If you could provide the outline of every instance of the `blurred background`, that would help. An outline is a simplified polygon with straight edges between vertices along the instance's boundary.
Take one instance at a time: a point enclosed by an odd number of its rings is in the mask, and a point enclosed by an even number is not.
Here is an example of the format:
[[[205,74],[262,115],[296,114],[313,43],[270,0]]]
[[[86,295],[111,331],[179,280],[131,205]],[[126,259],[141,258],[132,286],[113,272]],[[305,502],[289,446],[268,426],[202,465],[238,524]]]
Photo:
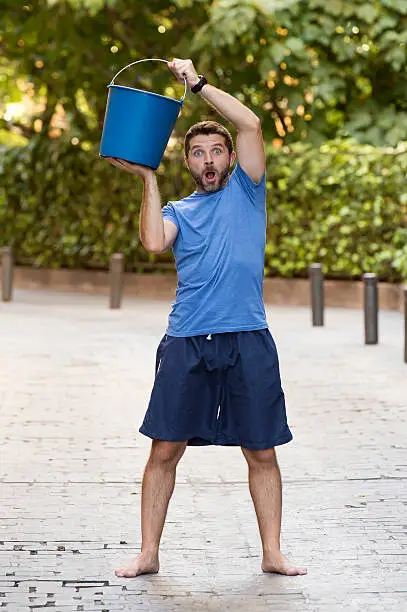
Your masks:
[[[407,278],[407,0],[147,0],[0,0],[0,245],[12,246],[17,264],[33,267],[107,269],[112,252],[124,252],[127,271],[162,271],[172,260],[171,252],[160,256],[147,254],[138,240],[138,216],[142,190],[139,181],[98,158],[109,81],[120,68],[141,58],[192,58],[199,73],[252,108],[261,117],[268,159],[268,238],[265,261],[266,276],[305,277],[309,263],[320,261],[328,278],[359,278],[364,271],[375,272],[380,279],[396,282]],[[219,118],[200,98],[189,94],[158,172],[163,201],[179,199],[195,188],[183,163],[183,137],[188,127],[199,120]],[[133,67],[121,74],[117,82],[180,99],[183,90],[163,64],[152,62]]]

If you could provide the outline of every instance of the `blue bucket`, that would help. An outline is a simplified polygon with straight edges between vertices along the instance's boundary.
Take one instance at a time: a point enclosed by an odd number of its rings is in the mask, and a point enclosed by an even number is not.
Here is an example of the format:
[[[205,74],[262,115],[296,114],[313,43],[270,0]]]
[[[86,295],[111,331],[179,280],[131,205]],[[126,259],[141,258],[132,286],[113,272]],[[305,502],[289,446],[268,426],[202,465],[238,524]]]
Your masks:
[[[160,61],[168,64],[167,60],[157,59],[143,59],[130,64],[119,71],[108,86],[109,90],[99,155],[119,158],[156,169],[160,163],[176,121],[182,107],[186,92],[186,79],[183,97],[180,101],[157,94],[115,84],[114,81],[119,74],[130,66],[147,61]]]

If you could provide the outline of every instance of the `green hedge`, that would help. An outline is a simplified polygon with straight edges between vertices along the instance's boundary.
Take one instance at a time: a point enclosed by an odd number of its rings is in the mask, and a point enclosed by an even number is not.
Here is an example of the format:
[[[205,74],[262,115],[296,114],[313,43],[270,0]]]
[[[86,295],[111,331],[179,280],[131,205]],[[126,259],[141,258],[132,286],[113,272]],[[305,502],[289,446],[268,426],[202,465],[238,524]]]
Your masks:
[[[327,277],[355,278],[365,271],[375,272],[383,279],[396,281],[407,277],[407,152],[382,150],[345,141],[332,141],[316,149],[297,144],[289,150],[268,150],[268,238],[265,263],[266,275],[305,276],[309,263],[322,261]],[[141,197],[140,180],[113,167],[99,158],[97,149],[84,150],[69,143],[33,139],[27,146],[20,148],[0,147],[0,244],[13,246],[17,263],[39,267],[107,268],[111,253],[119,251],[125,253],[127,270],[140,269],[140,262],[171,262],[171,253],[160,256],[149,255],[138,241],[138,220]],[[182,150],[177,146],[159,168],[159,184],[164,201],[186,195],[194,188],[182,159]]]
[[[327,275],[334,278],[358,278],[364,271],[376,272],[381,279],[392,281],[407,277],[407,152],[401,147],[396,151],[379,149],[364,145],[357,145],[349,141],[331,141],[315,149],[297,145],[285,153],[269,151],[268,160],[269,189],[268,194],[269,223],[266,253],[266,273],[271,275],[292,276],[305,275],[309,263],[322,262]]]

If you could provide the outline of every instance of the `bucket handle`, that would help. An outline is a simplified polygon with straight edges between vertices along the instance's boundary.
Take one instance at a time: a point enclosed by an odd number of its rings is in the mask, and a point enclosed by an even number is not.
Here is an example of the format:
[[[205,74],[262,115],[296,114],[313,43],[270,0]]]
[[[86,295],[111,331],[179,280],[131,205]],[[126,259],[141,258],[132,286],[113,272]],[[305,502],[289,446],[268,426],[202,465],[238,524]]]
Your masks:
[[[169,62],[167,60],[156,58],[148,58],[144,59],[138,60],[129,64],[121,69],[113,78],[110,84],[109,83],[109,87],[115,84],[114,82],[118,75],[125,70],[130,67],[136,64],[148,61],[157,61],[165,63],[168,65]],[[181,106],[183,103],[186,95],[187,89],[187,81],[185,77],[184,78],[184,93],[180,100]]]

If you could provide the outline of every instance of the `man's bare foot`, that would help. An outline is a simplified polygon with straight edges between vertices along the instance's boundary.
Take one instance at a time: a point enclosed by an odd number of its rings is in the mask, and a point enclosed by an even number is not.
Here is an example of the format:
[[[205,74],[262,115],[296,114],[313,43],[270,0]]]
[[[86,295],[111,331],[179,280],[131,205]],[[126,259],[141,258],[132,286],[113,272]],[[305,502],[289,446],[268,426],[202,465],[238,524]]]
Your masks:
[[[159,563],[158,556],[154,554],[141,552],[134,561],[123,567],[115,571],[116,576],[121,577],[130,578],[138,576],[144,574],[151,574],[158,573],[159,569]]]
[[[263,553],[262,571],[266,573],[276,573],[285,575],[290,576],[303,575],[307,574],[307,570],[305,569],[295,567],[280,551],[270,552],[272,551]]]

